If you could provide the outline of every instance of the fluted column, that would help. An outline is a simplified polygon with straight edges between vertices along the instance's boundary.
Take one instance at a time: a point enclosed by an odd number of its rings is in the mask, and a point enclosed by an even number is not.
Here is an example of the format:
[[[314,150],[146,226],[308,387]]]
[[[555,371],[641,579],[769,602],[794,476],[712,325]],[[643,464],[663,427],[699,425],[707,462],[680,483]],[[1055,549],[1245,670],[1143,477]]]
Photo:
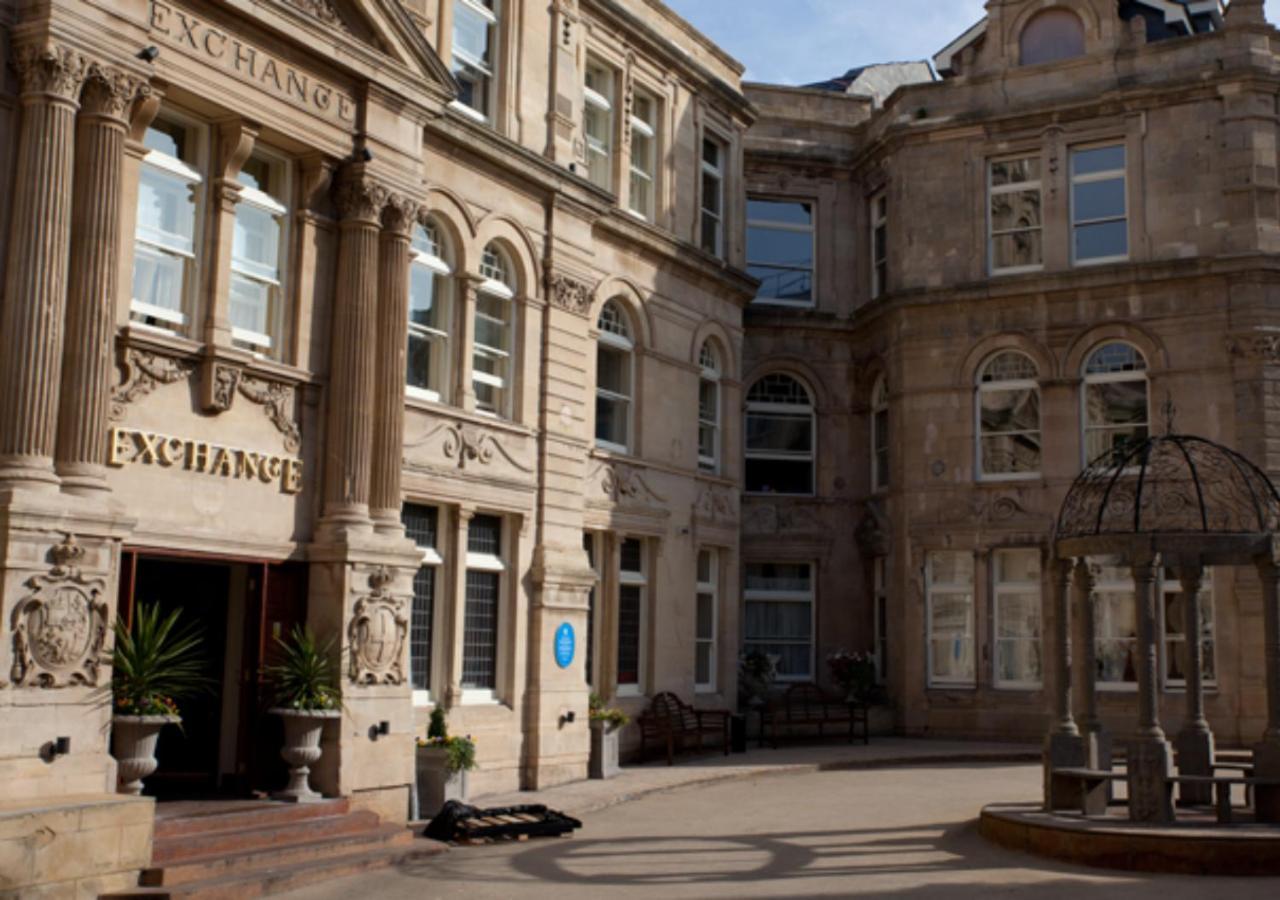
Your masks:
[[[1080,725],[1086,734],[1095,735],[1101,730],[1101,722],[1098,709],[1096,684],[1097,672],[1096,649],[1096,614],[1094,604],[1094,576],[1086,559],[1082,558],[1075,565],[1072,583],[1072,604],[1076,613],[1076,663],[1074,667],[1081,716]]]
[[[53,466],[60,386],[71,223],[76,111],[86,68],[85,58],[65,47],[17,47],[12,62],[21,82],[21,122],[19,129],[16,171],[0,335],[0,485],[33,486],[57,484]]]
[[[410,235],[415,220],[416,206],[404,198],[393,198],[384,210],[379,250],[378,351],[375,396],[375,420],[372,483],[372,513],[376,530],[387,533],[402,533],[400,510],[404,420],[404,389],[406,381]]]
[[[349,172],[339,184],[336,199],[341,221],[336,285],[331,319],[332,327],[328,391],[324,519],[327,524],[341,528],[368,529],[374,418],[373,394],[376,370],[378,252],[380,217],[388,193],[361,172]]]
[[[109,403],[113,366],[112,351],[118,271],[121,180],[128,111],[141,86],[140,80],[122,71],[93,65],[84,91],[75,147],[75,193],[72,216],[70,282],[68,292],[56,452],[57,468],[64,490],[75,493],[106,490],[105,471]]]
[[[1137,646],[1138,712],[1138,728],[1137,733],[1140,738],[1163,739],[1165,735],[1159,721],[1158,690],[1158,637],[1156,624],[1158,620],[1156,605],[1157,597],[1156,582],[1158,569],[1152,558],[1134,562],[1132,569],[1134,582],[1138,637]]]
[[[1214,740],[1204,709],[1203,678],[1203,645],[1200,628],[1201,608],[1200,594],[1204,579],[1204,569],[1199,565],[1181,567],[1179,571],[1184,611],[1184,629],[1187,657],[1185,677],[1186,720],[1175,741],[1179,775],[1212,776],[1215,751]],[[1189,803],[1207,804],[1212,802],[1212,789],[1210,785],[1198,784],[1182,784],[1180,790],[1183,801]]]
[[[1069,590],[1073,563],[1069,560],[1054,560],[1049,571],[1054,620],[1053,635],[1053,656],[1054,666],[1053,685],[1055,708],[1055,722],[1052,730],[1059,735],[1077,736],[1079,732],[1073,716],[1070,656],[1070,613]]]

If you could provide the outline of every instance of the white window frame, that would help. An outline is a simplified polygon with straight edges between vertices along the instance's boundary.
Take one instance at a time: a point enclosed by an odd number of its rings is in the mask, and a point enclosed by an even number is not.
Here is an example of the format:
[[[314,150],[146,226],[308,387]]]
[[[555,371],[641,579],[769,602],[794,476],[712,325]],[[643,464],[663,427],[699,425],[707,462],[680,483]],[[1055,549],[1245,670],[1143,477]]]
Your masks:
[[[441,593],[444,587],[444,559],[437,548],[423,545],[416,545],[416,549],[422,553],[421,567],[432,567],[435,572],[435,595],[433,599],[431,647],[431,666],[436,669],[440,639],[440,630],[436,626],[439,622]],[[405,504],[434,508],[436,512],[436,533],[438,544],[443,533],[446,511],[441,507],[409,500]],[[433,705],[432,691],[413,688],[412,693],[412,703],[416,707]],[[412,655],[410,651],[410,684],[412,685]],[[434,681],[431,677],[435,673],[429,673],[429,680]],[[409,614],[412,618],[412,603]],[[411,623],[410,638],[413,633]]]
[[[700,470],[712,474],[719,474],[721,451],[721,426],[722,410],[721,369],[718,352],[709,340],[704,343],[699,355],[700,376],[699,380],[698,417],[698,461]],[[715,398],[715,416],[713,420],[704,419],[702,415],[701,392],[704,384],[711,384]],[[712,430],[712,456],[708,457],[702,454],[701,433],[704,427]],[[706,364],[710,358],[711,365]]]
[[[504,667],[503,628],[509,613],[506,595],[508,588],[507,566],[502,556],[488,553],[471,552],[469,548],[465,548],[461,616],[464,624],[463,632],[465,641],[466,605],[469,601],[466,595],[466,571],[498,573],[497,606],[495,635],[494,688],[460,688],[460,702],[464,705],[496,705],[500,703],[499,691],[503,682]],[[500,521],[500,552],[507,555],[510,545],[510,523],[507,517],[500,514],[484,512],[476,515],[492,516]],[[461,680],[463,658],[466,647],[458,647],[458,675]],[[469,544],[469,533],[466,538]]]
[[[1037,599],[1037,611],[1040,634],[1037,640],[1043,647],[1044,633],[1043,608],[1043,569],[1039,556],[1040,550],[1034,547],[1008,547],[994,550],[990,558],[990,568],[992,584],[992,669],[994,687],[1003,690],[1029,691],[1040,690],[1044,683],[1044,657],[1040,659],[1041,677],[1037,680],[1008,680],[1000,678],[1001,668],[1000,664],[1002,643],[1014,640],[1028,640],[1024,638],[1002,638],[1000,631],[1002,616],[1002,597],[1006,595],[1022,595],[1034,592]],[[998,557],[1003,554],[1036,552],[1040,576],[1036,581],[1000,581],[1000,569]]]
[[[621,625],[621,593],[623,587],[635,587],[639,589],[640,601],[637,644],[637,681],[633,684],[621,684],[618,680],[620,674],[615,667],[620,656],[620,633],[615,632],[613,640],[618,641],[613,678],[616,697],[644,697],[647,673],[645,636],[648,626],[649,544],[647,539],[634,535],[619,535],[617,541],[617,578],[615,598],[616,621]],[[622,545],[629,540],[637,540],[640,545],[640,572],[629,571],[622,568]]]
[[[887,191],[881,190],[874,194],[869,201],[870,239],[869,257],[871,264],[871,300],[877,299],[886,293],[888,269],[888,224],[889,216]],[[877,234],[883,234],[884,254],[880,255]],[[884,276],[881,276],[881,266],[885,267]]]
[[[763,560],[753,559],[744,564],[744,579],[743,592],[744,604],[743,617],[744,631],[743,640],[744,644],[749,642],[745,634],[746,613],[745,606],[752,602],[779,602],[808,604],[810,611],[810,629],[807,641],[809,650],[808,673],[803,675],[776,675],[777,683],[801,683],[813,681],[819,676],[816,670],[816,642],[817,620],[816,587],[817,565],[812,562],[800,562],[792,560]],[[771,590],[746,587],[745,569],[752,565],[767,565],[771,564],[805,566],[809,574],[807,591],[793,590]],[[750,641],[750,643],[799,644],[797,640],[776,638],[768,641]]]
[[[193,215],[192,250],[188,252],[165,246],[142,236],[136,220],[134,229],[135,255],[140,244],[150,253],[181,258],[188,269],[189,283],[184,283],[178,311],[144,302],[133,296],[133,278],[130,274],[130,314],[132,326],[171,334],[182,332],[194,316],[193,305],[197,290],[192,286],[199,279],[195,270],[198,264],[205,216],[205,179],[200,169],[207,165],[205,129],[183,117],[166,114],[163,119],[186,132],[187,139],[194,141],[196,166],[156,150],[148,150],[142,161],[143,166],[153,168],[166,175],[184,180],[192,194]],[[140,318],[152,318],[166,325],[150,325],[133,318],[136,314]]]
[[[583,85],[584,103],[583,135],[587,167],[587,179],[605,190],[612,192],[614,188],[613,155],[615,137],[614,132],[614,114],[613,99],[616,94],[617,72],[590,55],[586,64],[586,75],[590,77],[594,71],[607,80],[609,91],[607,95],[599,92],[587,85],[585,76]],[[603,141],[590,135],[585,121],[590,109],[604,116],[605,136]],[[604,184],[592,177],[592,153],[604,162]]]
[[[1044,267],[1044,184],[1043,161],[1039,150],[1001,156],[988,159],[986,166],[986,214],[988,257],[988,275],[1011,275],[1042,271]],[[995,196],[1007,193],[1023,193],[1034,190],[1040,195],[1040,224],[1032,229],[1009,229],[996,234],[992,214],[992,201]],[[1032,231],[1039,232],[1041,241],[1040,246],[1041,259],[1039,263],[1019,266],[998,267],[996,263],[996,238],[1005,235]],[[993,167],[999,163],[1034,159],[1041,167],[1041,176],[1034,180],[998,186],[993,185]]]
[[[973,556],[963,551],[944,550],[928,552],[926,559],[926,605],[925,616],[927,683],[929,688],[976,690],[978,669],[976,622],[976,611],[977,599],[975,594],[976,564],[971,569],[971,579],[967,587],[957,583],[934,583],[933,574],[935,556],[940,553],[953,553]],[[934,618],[933,613],[935,597],[965,595],[969,597],[968,615],[964,637],[970,642],[972,673],[968,678],[939,677],[935,675],[934,658]]]
[[[1129,183],[1127,173],[1129,154],[1127,143],[1123,139],[1117,140],[1094,142],[1069,147],[1068,160],[1070,223],[1070,254],[1072,267],[1086,267],[1126,261],[1130,259],[1132,251],[1132,237],[1130,231],[1130,203],[1128,195]],[[1124,215],[1076,221],[1075,190],[1076,185],[1117,180],[1121,181],[1121,193],[1124,203]],[[1077,255],[1076,231],[1079,227],[1123,221],[1125,225],[1125,253],[1079,259]],[[1118,146],[1124,157],[1124,165],[1119,169],[1113,169],[1076,176],[1074,162],[1077,153],[1106,149]]]
[[[647,100],[653,118],[651,122],[632,114],[628,123],[632,135],[629,164],[630,180],[628,191],[628,210],[630,214],[646,222],[656,221],[658,202],[658,162],[661,157],[658,135],[658,125],[661,114],[661,102],[653,92],[637,88],[632,109],[638,108],[640,99]],[[650,141],[651,157],[648,161],[649,169],[637,164],[636,134]],[[648,206],[637,205],[635,183],[637,179],[647,183]]]
[[[808,234],[810,238],[810,265],[808,269],[793,267],[796,272],[808,271],[810,280],[810,298],[806,301],[796,301],[763,295],[758,295],[751,300],[753,305],[786,307],[801,309],[813,309],[817,303],[817,200],[812,198],[783,198],[752,194],[748,199],[748,210],[752,200],[758,201],[809,207],[810,224],[805,226],[765,219],[748,218],[747,225],[748,234],[752,228]],[[754,265],[775,269],[784,268],[776,264],[757,262],[747,257],[748,268]]]
[[[442,256],[429,254],[411,246],[410,251],[410,267],[419,266],[428,270],[434,275],[448,280],[453,273],[452,269]],[[450,336],[448,332],[416,324],[409,320],[408,325],[408,334],[410,338],[416,337],[431,342],[436,339],[443,343],[444,351],[447,356],[450,352]],[[439,392],[406,383],[406,394],[411,397],[437,403],[441,401],[443,395]],[[431,223],[420,226],[430,234],[434,230],[438,252],[441,238],[439,226]],[[449,296],[449,314],[452,318],[454,297]],[[452,292],[454,286],[446,281],[445,290]],[[447,382],[441,386],[447,391],[448,386]],[[437,296],[435,300],[438,304],[441,298]]]
[[[715,249],[706,251],[721,259],[725,259],[725,227],[726,215],[725,198],[726,194],[725,187],[729,141],[710,129],[705,128],[698,149],[701,176],[699,180],[699,190],[698,245],[702,248],[702,237],[708,217],[716,222],[715,239]],[[709,211],[706,204],[705,185],[707,174],[716,180],[719,203],[719,214]],[[714,166],[706,161],[704,149],[707,141],[718,147],[719,166]]]
[[[493,253],[501,262],[503,272],[482,263],[482,275],[486,276],[476,289],[478,295],[483,294],[497,299],[508,304],[509,317],[505,324],[509,346],[507,350],[478,342],[478,321],[482,315],[478,301],[475,309],[472,336],[472,391],[476,383],[493,388],[500,397],[499,409],[493,411],[477,409],[477,414],[501,419],[510,418],[512,406],[512,389],[515,372],[516,318],[518,309],[515,302],[516,292],[508,283],[497,276],[504,273],[507,279],[513,278],[511,271],[512,263],[508,255],[496,248],[486,248],[485,254]],[[480,371],[474,361],[481,356],[505,360],[507,374],[505,378]]]
[[[810,425],[810,449],[807,456],[781,451],[750,450],[747,437],[744,433],[743,451],[744,467],[747,460],[758,460],[794,462],[808,460],[810,467],[809,491],[801,493],[787,493],[744,490],[744,494],[748,496],[805,498],[817,495],[818,430],[817,414],[812,391],[804,381],[787,372],[769,373],[758,378],[757,382],[771,374],[781,374],[793,380],[806,393],[808,404],[789,404],[749,400],[750,389],[743,422],[744,432],[750,415],[754,413],[797,416],[802,413],[808,414]]]
[[[493,10],[474,0],[453,0],[456,20],[456,7],[462,4],[488,21],[489,32],[488,39],[492,62],[486,63],[458,47],[456,37],[456,21],[452,23],[453,30],[450,37],[450,49],[451,61],[458,60],[481,73],[486,81],[486,105],[488,112],[473,107],[459,100],[451,101],[449,106],[479,122],[491,124],[495,117],[497,93],[497,75],[500,67],[498,60],[501,45],[500,24],[502,12],[500,0],[494,0]]]
[[[720,555],[718,549],[705,547],[698,550],[695,559],[694,644],[695,648],[694,671],[695,679],[694,693],[715,693],[717,689],[717,676],[718,658],[717,647],[719,632],[719,607],[720,603],[719,584]],[[697,608],[698,598],[703,595],[709,595],[711,602],[711,628],[709,637],[704,637],[698,633],[697,622],[698,612]],[[697,648],[706,644],[709,648],[709,667],[710,681],[700,683],[697,679]],[[698,572],[700,557],[704,553],[709,555],[709,581],[702,581]]]
[[[239,189],[236,205],[237,210],[243,205],[254,207],[271,215],[279,220],[279,238],[277,276],[273,279],[239,266],[233,252],[230,261],[232,279],[238,276],[253,283],[266,285],[276,292],[278,309],[268,311],[268,327],[280,333],[276,336],[231,325],[231,339],[250,345],[255,355],[264,356],[274,352],[278,359],[283,348],[284,340],[287,301],[286,292],[286,279],[290,264],[290,234],[289,209],[275,197],[258,189],[242,184]],[[272,176],[280,179],[280,196],[291,197],[291,166],[277,154],[254,153],[269,166]]]
[[[892,463],[887,466],[888,472],[881,471],[879,452],[880,448],[881,428],[879,424],[879,414],[884,412],[886,424],[890,420],[890,408],[888,394],[887,379],[882,375],[877,378],[872,387],[871,397],[870,442],[871,479],[872,493],[882,493],[890,487],[892,475]],[[884,434],[886,453],[890,453],[889,434]]]
[[[981,482],[1037,481],[1042,477],[1044,459],[1042,406],[1037,402],[1038,426],[1033,432],[1028,430],[1003,432],[993,435],[1006,437],[1035,434],[1041,439],[1040,466],[1033,472],[988,473],[985,468],[986,462],[983,451],[983,439],[988,436],[984,430],[982,416],[984,394],[1031,390],[1042,400],[1039,379],[1039,367],[1031,357],[1019,350],[1009,348],[994,352],[984,361],[978,372],[974,410],[975,432],[975,453],[977,480]],[[1015,353],[1025,358],[1037,370],[1037,377],[1032,379],[1013,379],[1005,381],[985,381],[985,374],[990,365],[1006,353]]]
[[[633,338],[617,334],[606,329],[599,329],[597,320],[597,344],[604,344],[611,348],[627,354],[628,362],[628,379],[631,395],[627,396],[602,388],[599,383],[599,374],[597,369],[595,396],[604,398],[613,402],[621,402],[626,404],[627,411],[626,422],[627,444],[620,444],[595,436],[594,445],[599,448],[621,454],[631,454],[631,447],[635,442],[634,426],[635,422],[635,396],[637,392],[636,377],[636,344]],[[606,301],[606,305],[614,304],[630,335],[633,329],[633,325],[624,304],[617,300]]]
[[[1130,342],[1122,339],[1103,341],[1093,347],[1085,357],[1082,369],[1082,387],[1080,393],[1080,432],[1082,465],[1087,467],[1092,461],[1089,451],[1089,436],[1091,431],[1113,431],[1136,426],[1090,425],[1088,401],[1088,386],[1096,384],[1117,383],[1129,381],[1141,381],[1145,384],[1146,414],[1144,425],[1150,437],[1152,425],[1150,363],[1141,349]],[[1096,354],[1111,344],[1122,344],[1131,348],[1144,365],[1143,369],[1117,372],[1093,373],[1088,372],[1089,365]]]

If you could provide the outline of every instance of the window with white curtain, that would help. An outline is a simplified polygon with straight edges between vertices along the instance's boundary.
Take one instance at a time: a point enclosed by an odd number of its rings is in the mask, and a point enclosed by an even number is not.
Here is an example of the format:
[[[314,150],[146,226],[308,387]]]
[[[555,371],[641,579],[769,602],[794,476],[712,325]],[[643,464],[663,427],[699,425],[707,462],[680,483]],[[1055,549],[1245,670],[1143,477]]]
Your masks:
[[[619,300],[609,300],[603,307],[598,320],[596,406],[596,445],[622,454],[630,451],[634,374],[634,353],[635,345],[630,321]]]
[[[746,417],[745,463],[745,490],[750,493],[810,495],[814,492],[815,420],[813,404],[808,389],[792,376],[780,372],[761,377],[748,391]]]
[[[631,212],[647,221],[653,221],[655,216],[655,206],[658,148],[658,100],[648,93],[638,90],[634,94],[632,114],[629,125],[631,132],[630,184],[629,208]]]
[[[254,352],[279,358],[282,352],[283,301],[283,280],[286,224],[288,211],[287,168],[282,161],[255,154],[246,161],[239,175],[240,189],[235,210],[229,298],[229,316],[234,343]]]
[[[476,298],[472,384],[478,412],[505,418],[510,415],[510,399],[513,369],[515,298],[515,282],[511,264],[504,251],[494,244],[489,244],[482,254],[480,273],[484,279],[476,290]]]
[[[813,566],[807,563],[749,563],[745,566],[743,644],[745,653],[763,653],[776,661],[777,679],[782,682],[809,681],[814,677],[814,589]]]
[[[977,387],[978,447],[978,471],[980,480],[1007,480],[1038,477],[1041,466],[1040,399],[1037,366],[1027,355],[1016,351],[1002,351],[980,368]]]
[[[697,557],[695,627],[695,689],[704,692],[715,692],[717,683],[716,672],[717,661],[716,644],[718,623],[719,583],[719,557],[717,551],[710,549],[700,550]]]
[[[613,70],[592,59],[588,59],[585,76],[583,113],[584,117],[583,127],[589,181],[606,190],[613,190],[613,165],[615,78]]]
[[[1041,582],[1040,550],[1031,548],[998,550],[992,556],[994,572],[994,670],[996,687],[1031,690],[1041,686],[1043,672],[1042,647]]]
[[[721,368],[717,353],[711,342],[703,343],[699,358],[700,373],[698,407],[698,453],[699,467],[703,472],[718,473],[720,449],[720,389]]]
[[[1084,370],[1084,385],[1082,394],[1085,462],[1090,462],[1108,453],[1119,458],[1147,438],[1149,433],[1149,385],[1147,377],[1147,363],[1142,353],[1128,343],[1112,342],[1097,348],[1087,358]]]
[[[643,633],[645,626],[645,596],[648,584],[644,542],[636,538],[626,538],[621,543],[619,553],[618,593],[617,672],[616,683],[619,696],[635,696],[643,693]]]
[[[430,703],[435,615],[435,598],[443,559],[438,551],[439,511],[435,507],[406,503],[402,510],[402,520],[408,537],[422,554],[421,566],[414,575],[409,642],[410,677],[416,705]]]
[[[500,0],[454,0],[453,8],[452,55],[452,71],[459,88],[458,103],[476,118],[485,121],[491,121],[494,109],[497,64]]]
[[[411,238],[407,366],[406,381],[409,394],[436,401],[449,396],[449,380],[452,368],[449,349],[449,335],[452,318],[452,269],[448,249],[442,243],[439,229],[432,223],[415,226]]]
[[[976,682],[975,649],[974,561],[973,553],[950,551],[929,552],[926,568],[927,584],[928,670],[930,687],[973,687]]]
[[[131,320],[178,333],[184,332],[191,320],[197,276],[197,262],[201,214],[204,199],[203,156],[203,131],[199,128],[160,117],[146,131],[142,142],[147,149],[140,172],[130,312]]]

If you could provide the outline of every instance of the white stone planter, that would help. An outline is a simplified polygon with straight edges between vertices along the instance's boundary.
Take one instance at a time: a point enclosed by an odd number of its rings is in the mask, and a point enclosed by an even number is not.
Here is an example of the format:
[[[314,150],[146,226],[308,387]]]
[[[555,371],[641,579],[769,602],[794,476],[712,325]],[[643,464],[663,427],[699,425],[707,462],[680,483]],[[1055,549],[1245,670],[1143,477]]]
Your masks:
[[[619,775],[619,735],[620,727],[604,721],[592,721],[590,724],[591,740],[589,762],[589,778],[594,779],[606,779]]]
[[[468,791],[467,771],[452,773],[447,770],[447,754],[444,749],[433,747],[416,747],[416,782],[418,802],[416,818],[420,820],[428,820],[434,817],[448,800],[466,802]]]
[[[322,795],[311,789],[309,782],[310,767],[322,757],[321,738],[325,722],[339,718],[341,714],[338,710],[294,710],[274,707],[270,712],[281,717],[284,725],[285,737],[281,755],[290,768],[290,780],[286,788],[273,794],[274,799],[292,802],[312,802],[322,799]]]
[[[167,724],[176,724],[181,721],[180,717],[163,715],[143,716],[117,715],[112,718],[112,754],[117,763],[117,791],[123,794],[140,795],[143,787],[143,779],[155,772],[158,766],[155,754],[160,730]]]

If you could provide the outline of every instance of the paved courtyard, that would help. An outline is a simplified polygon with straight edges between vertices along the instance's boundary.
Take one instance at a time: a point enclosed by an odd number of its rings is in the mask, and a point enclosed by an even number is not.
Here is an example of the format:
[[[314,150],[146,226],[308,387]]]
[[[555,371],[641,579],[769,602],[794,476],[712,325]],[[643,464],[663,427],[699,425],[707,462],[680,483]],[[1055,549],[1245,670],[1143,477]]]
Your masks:
[[[977,835],[974,820],[983,803],[1033,801],[1040,791],[1040,770],[1032,764],[972,762],[854,770],[757,773],[655,793],[584,814],[584,828],[571,838],[457,848],[406,867],[319,886],[291,895],[296,898],[348,898],[357,894],[386,900],[444,898],[759,897],[920,897],[977,900],[994,896],[1200,899],[1280,897],[1280,880],[1206,879],[1144,876],[1068,867],[993,848]]]

